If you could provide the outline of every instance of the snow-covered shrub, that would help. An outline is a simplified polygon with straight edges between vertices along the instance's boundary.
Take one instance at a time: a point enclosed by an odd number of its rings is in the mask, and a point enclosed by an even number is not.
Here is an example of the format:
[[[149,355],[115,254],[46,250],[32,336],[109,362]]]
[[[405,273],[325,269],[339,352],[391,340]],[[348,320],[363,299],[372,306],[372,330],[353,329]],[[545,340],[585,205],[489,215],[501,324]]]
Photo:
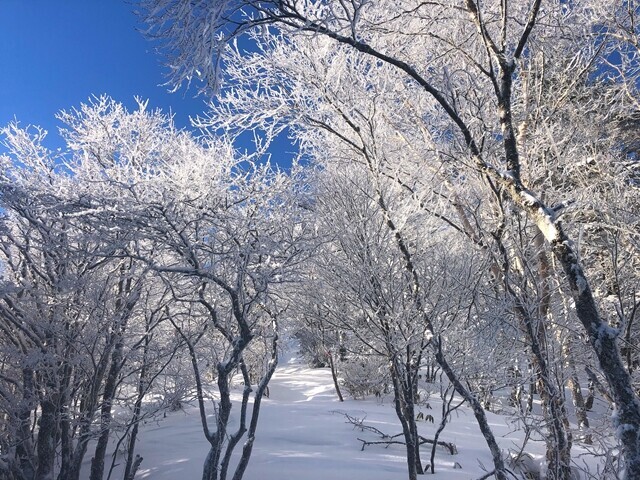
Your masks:
[[[390,377],[387,363],[383,358],[373,357],[362,357],[350,359],[341,363],[339,368],[342,379],[342,384],[349,394],[351,396],[356,399],[363,398],[370,395],[380,396],[390,391]]]
[[[183,409],[185,405],[193,401],[196,397],[194,386],[195,382],[189,359],[185,356],[178,356],[167,367],[157,383],[162,398],[161,403],[163,407],[170,411],[177,411]]]
[[[517,473],[529,480],[539,480],[541,478],[541,463],[540,459],[536,459],[531,455],[525,452],[523,452],[518,455],[510,454],[507,460],[508,465]]]

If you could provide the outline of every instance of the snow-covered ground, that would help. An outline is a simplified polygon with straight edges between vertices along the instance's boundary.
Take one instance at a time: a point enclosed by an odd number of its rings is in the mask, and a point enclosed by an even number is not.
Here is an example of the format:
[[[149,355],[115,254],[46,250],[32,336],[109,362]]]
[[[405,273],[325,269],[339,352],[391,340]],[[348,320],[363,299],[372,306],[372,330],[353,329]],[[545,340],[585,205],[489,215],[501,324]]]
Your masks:
[[[345,413],[358,418],[366,418],[366,423],[390,435],[401,432],[391,400],[346,400],[338,403],[328,369],[311,369],[291,359],[281,362],[270,384],[270,398],[264,398],[253,454],[244,478],[248,480],[327,480],[403,480],[407,478],[404,446],[370,445],[362,451],[359,439],[379,440],[373,433],[361,431],[346,421]],[[144,458],[136,478],[155,480],[187,480],[200,478],[203,462],[209,447],[203,436],[196,407],[188,407],[183,411],[175,412],[156,422],[148,423],[141,428],[137,452]],[[469,410],[464,407],[454,413],[450,423],[441,435],[441,440],[456,443],[458,455],[452,455],[439,447],[436,455],[436,475],[429,477],[451,480],[480,478],[492,466],[490,454]],[[503,450],[518,450],[522,436],[507,417],[487,413],[490,422]],[[441,402],[435,394],[429,401],[432,409],[423,411],[434,417],[435,424],[420,422],[421,435],[432,438],[440,418]],[[542,442],[529,442],[527,452],[541,457],[545,449]],[[423,465],[428,462],[430,446],[424,445],[422,452]],[[121,479],[121,473],[115,469],[111,479]],[[88,475],[88,464],[83,471]]]

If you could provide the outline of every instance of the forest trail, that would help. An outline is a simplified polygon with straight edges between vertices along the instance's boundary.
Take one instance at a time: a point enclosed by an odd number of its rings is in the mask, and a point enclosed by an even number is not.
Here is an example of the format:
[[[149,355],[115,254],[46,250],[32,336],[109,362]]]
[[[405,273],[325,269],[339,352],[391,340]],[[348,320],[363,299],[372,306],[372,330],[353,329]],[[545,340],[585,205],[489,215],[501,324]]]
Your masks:
[[[345,422],[345,418],[340,412],[346,411],[360,417],[367,415],[360,407],[360,402],[349,401],[340,403],[335,392],[330,371],[326,369],[312,369],[300,364],[297,359],[293,358],[280,364],[270,383],[270,397],[264,400],[252,459],[244,480],[286,479],[324,480],[328,478],[339,480],[393,480],[406,478],[404,458],[402,449],[384,450],[375,454],[373,450],[361,451],[361,445],[357,438],[361,433]],[[386,414],[394,412],[388,406],[378,405],[378,409]],[[366,402],[367,408],[375,408],[376,402]]]
[[[301,364],[298,359],[285,357],[281,361],[269,385],[270,397],[263,400],[253,453],[243,480],[403,480],[407,478],[404,446],[397,445],[386,447],[379,445],[369,446],[363,452],[358,437],[373,440],[379,439],[373,433],[360,431],[347,422],[343,412],[358,418],[366,418],[366,423],[388,434],[400,433],[400,427],[391,401],[346,399],[342,404],[337,398],[329,369],[313,369]],[[171,413],[165,418],[146,424],[141,429],[138,452],[144,459],[135,479],[160,480],[188,480],[200,478],[204,459],[209,447],[203,436],[196,406],[189,406],[183,411]],[[460,454],[453,457],[438,449],[436,475],[430,477],[450,480],[475,479],[482,475],[482,465],[491,466],[489,454],[471,414],[463,408],[456,415],[440,439],[457,443]],[[490,415],[492,426],[501,437],[501,444],[512,446],[515,439],[504,417]],[[420,423],[421,433],[431,438],[435,429],[432,423]],[[438,423],[440,406],[438,397],[429,401],[434,409],[430,410]],[[121,472],[115,468],[111,480],[121,479]],[[423,450],[423,464],[429,460],[428,448]],[[235,401],[240,399],[240,388],[235,393]],[[82,474],[89,478],[86,464]],[[232,412],[232,417],[237,414],[237,405]],[[462,470],[455,467],[455,463],[462,464]],[[214,410],[209,403],[209,412]]]
[[[346,422],[343,412],[373,420],[380,429],[396,430],[393,408],[373,401],[337,401],[329,369],[314,369],[304,366],[295,358],[284,357],[280,363],[269,385],[270,397],[263,399],[253,453],[243,480],[324,480],[328,478],[339,480],[405,480],[406,470],[402,447],[361,451],[361,444],[356,438],[363,435]],[[138,452],[144,459],[136,478],[153,480],[198,479],[201,474],[202,463],[207,453],[207,443],[203,436],[196,407],[192,406],[180,412],[173,413],[156,423],[150,423],[142,428]],[[116,479],[120,476],[114,471],[112,478]],[[232,416],[238,412],[235,406]]]

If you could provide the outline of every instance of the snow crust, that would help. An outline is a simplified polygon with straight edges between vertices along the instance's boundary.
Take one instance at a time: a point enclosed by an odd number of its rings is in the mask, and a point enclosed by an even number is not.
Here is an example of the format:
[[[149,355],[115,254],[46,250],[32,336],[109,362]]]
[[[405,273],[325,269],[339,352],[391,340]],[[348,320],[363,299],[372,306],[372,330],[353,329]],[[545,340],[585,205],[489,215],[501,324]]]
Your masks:
[[[539,203],[538,199],[532,194],[526,190],[519,193],[524,203],[529,206],[533,206]]]
[[[558,231],[553,221],[553,217],[549,215],[542,209],[540,209],[540,215],[546,217],[547,222],[539,222],[538,226],[541,232],[547,241],[551,242],[559,237]]]

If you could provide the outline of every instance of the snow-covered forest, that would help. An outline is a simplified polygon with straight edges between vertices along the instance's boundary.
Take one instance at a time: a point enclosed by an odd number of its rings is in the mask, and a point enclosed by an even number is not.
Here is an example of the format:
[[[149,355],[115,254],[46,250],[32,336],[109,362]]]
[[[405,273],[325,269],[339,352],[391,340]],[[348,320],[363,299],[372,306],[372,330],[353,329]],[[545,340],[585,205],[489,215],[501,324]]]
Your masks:
[[[548,479],[640,479],[640,3],[636,0],[137,0],[132,3],[169,70],[170,86],[210,97],[209,108],[193,121],[198,133],[176,129],[169,114],[150,109],[141,98],[133,110],[104,95],[59,114],[66,149],[49,151],[44,131],[15,122],[1,129],[7,154],[0,156],[0,478],[11,480],[115,480],[193,478],[206,480],[359,479]],[[281,166],[269,152],[272,142],[287,135],[298,153],[293,165]],[[253,138],[252,149],[239,148],[238,138]]]

